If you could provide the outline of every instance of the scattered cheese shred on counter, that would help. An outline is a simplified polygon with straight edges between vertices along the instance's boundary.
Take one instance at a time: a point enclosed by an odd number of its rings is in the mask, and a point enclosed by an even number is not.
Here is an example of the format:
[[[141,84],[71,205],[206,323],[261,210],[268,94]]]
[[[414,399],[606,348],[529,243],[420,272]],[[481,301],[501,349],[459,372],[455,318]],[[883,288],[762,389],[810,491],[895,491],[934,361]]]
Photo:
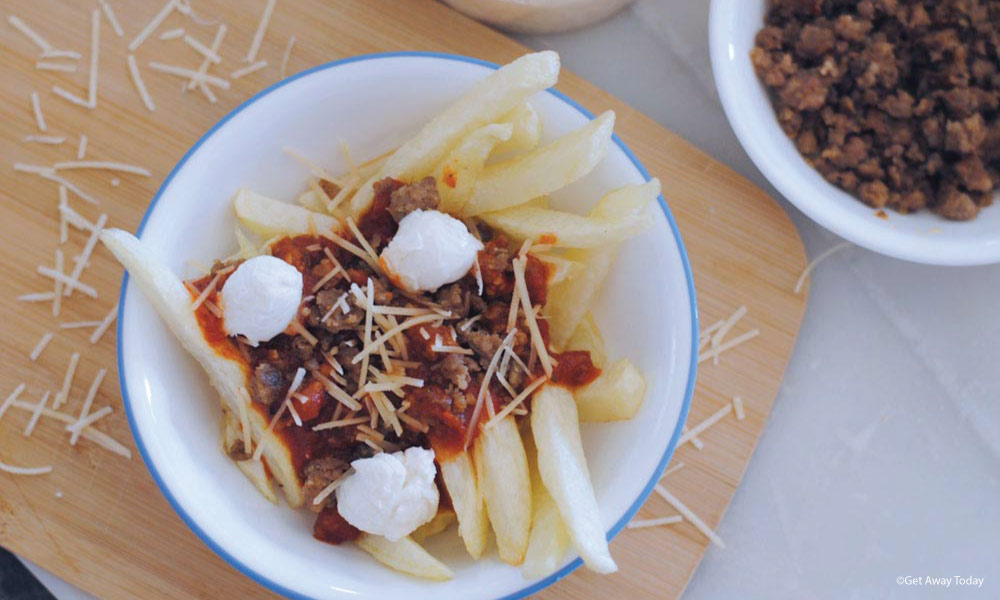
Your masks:
[[[117,37],[124,37],[124,32],[120,23],[113,9],[107,0],[98,0],[100,6]]]
[[[192,79],[195,83],[204,82],[226,90],[230,89],[230,83],[223,79],[205,73],[182,67],[152,61],[147,64],[152,69],[162,73]]]
[[[36,45],[44,52],[52,51],[53,49],[50,43],[18,17],[14,15],[10,15],[7,20],[12,26],[24,35]]]
[[[733,408],[735,412],[736,418],[741,421],[745,419],[745,414],[743,401],[739,396],[735,396],[732,401]]]
[[[836,245],[821,253],[808,264],[797,281],[794,289],[794,293],[799,294],[801,291],[807,278],[819,263],[836,253],[848,247],[853,245],[851,242],[845,241]]]
[[[159,35],[159,39],[164,41],[177,39],[182,38],[185,34],[185,28],[175,28],[164,32]]]
[[[32,142],[39,143],[50,145],[59,145],[65,142],[65,136],[57,136],[35,135],[28,135],[23,138],[23,142],[30,143]]]
[[[53,469],[52,465],[48,465],[40,467],[23,467],[11,465],[0,461],[0,470],[9,474],[31,476],[49,474]]]
[[[640,529],[661,526],[683,522],[683,517],[679,515],[673,516],[639,520],[632,520],[626,527],[630,529]]]
[[[108,370],[102,368],[97,373],[92,382],[85,399],[78,418],[76,419],[75,423],[83,422],[90,414],[90,410],[99,388]],[[85,427],[81,427],[73,429],[70,441],[70,445],[75,445]]]
[[[34,430],[37,424],[42,412],[45,408],[51,393],[50,391],[46,391],[35,406],[32,415],[23,432],[23,436],[30,437]]]
[[[104,334],[116,320],[119,309],[119,303],[115,304],[100,323],[99,323],[89,339],[91,344],[96,344],[102,338]]]
[[[60,280],[55,280],[54,284],[52,310],[52,317],[58,317],[61,310],[61,305],[63,290],[63,284]],[[61,250],[56,249],[55,254],[55,269],[62,274],[64,271],[64,256]]]
[[[0,404],[0,418],[1,420],[9,407],[15,403],[20,395],[26,389],[26,384],[22,382],[18,384],[12,392],[8,396],[2,404]]]
[[[41,108],[39,94],[33,90],[31,93],[31,100],[33,113],[35,117],[37,127],[42,133],[47,132],[47,125]]]
[[[678,447],[689,441],[696,436],[703,432],[729,414],[733,410],[733,406],[730,402],[720,409],[701,423],[682,434],[677,444]]]
[[[218,54],[209,47],[205,45],[189,34],[184,34],[183,41],[190,47],[205,58],[215,64],[221,63],[222,59]]]
[[[76,72],[78,67],[74,64],[65,64],[39,61],[35,63],[35,69],[45,71],[68,72]]]
[[[37,343],[29,355],[32,362],[36,361],[53,338],[53,334],[50,332],[46,332]]]
[[[691,436],[690,441],[691,443],[696,449],[701,450],[704,448],[704,444],[699,437],[695,436]],[[682,429],[682,434],[688,434],[689,428],[685,425]]]
[[[721,548],[726,548],[723,540],[701,519],[690,509],[661,485],[656,484],[653,489],[663,498],[688,521],[693,525],[710,540]]]
[[[81,134],[79,138],[76,157],[77,157],[77,160],[82,160],[85,158],[88,142],[88,138],[86,134]]]
[[[258,53],[272,15],[276,4],[276,0],[267,0],[267,2],[257,28],[253,37],[252,42],[245,60],[249,64],[254,62]]]
[[[97,8],[92,11],[91,30],[91,43],[90,66],[88,80],[88,107],[92,109],[97,107],[98,101],[99,65],[100,35],[100,12]]]
[[[58,171],[62,170],[85,169],[89,169],[115,171],[130,173],[145,176],[150,176],[151,172],[146,168],[139,166],[120,162],[110,161],[64,161],[55,163],[52,168]]]
[[[67,425],[65,429],[71,433],[79,431],[91,425],[106,416],[112,412],[112,406],[106,406],[88,415],[87,417],[80,420],[75,423]]]
[[[719,355],[759,335],[759,330],[753,329],[713,349],[710,349],[698,356],[698,363],[699,363]]]
[[[190,90],[194,89],[201,81],[201,77],[205,75],[212,63],[206,57],[202,62],[197,71],[197,77],[192,77],[187,84],[185,89]],[[220,24],[216,32],[211,48],[212,52],[217,53],[227,32],[227,26],[224,24]]]
[[[52,89],[53,93],[75,105],[90,109],[91,107],[88,101],[64,89],[57,85],[54,85]]]
[[[100,431],[90,427],[81,429],[80,436],[95,443],[109,451],[124,457],[130,459],[132,455],[131,450],[110,436]],[[64,423],[71,424],[77,422],[79,418],[48,408],[41,410],[44,417],[51,418]],[[10,406],[26,411],[31,411],[35,409],[35,404],[19,401],[14,401]]]
[[[685,463],[680,461],[666,469],[661,477],[661,480],[685,467]]]
[[[155,111],[155,105],[150,95],[139,70],[135,57],[132,53],[127,56],[127,65],[133,84],[137,91],[143,103],[150,112]]]
[[[268,65],[268,61],[262,60],[234,71],[230,75],[230,79],[238,79],[245,76],[267,67]]]
[[[132,41],[128,47],[129,52],[133,52],[155,31],[177,6],[177,0],[168,0],[161,9],[151,20],[146,26]]]
[[[72,382],[78,365],[80,356],[80,352],[74,352],[71,357],[64,375],[62,386],[56,395],[53,401],[53,408],[57,409],[67,401]]]
[[[291,35],[284,51],[280,65],[279,76],[282,80],[286,77],[288,64],[292,50],[296,42],[296,35]]]

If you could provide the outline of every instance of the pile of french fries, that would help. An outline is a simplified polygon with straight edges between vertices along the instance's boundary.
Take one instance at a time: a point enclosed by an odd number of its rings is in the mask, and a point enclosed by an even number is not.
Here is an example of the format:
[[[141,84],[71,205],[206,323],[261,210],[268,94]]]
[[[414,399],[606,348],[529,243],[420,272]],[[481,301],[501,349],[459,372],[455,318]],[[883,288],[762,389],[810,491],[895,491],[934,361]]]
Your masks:
[[[438,464],[453,507],[397,543],[365,533],[356,543],[379,561],[400,571],[435,580],[452,578],[452,571],[420,545],[457,521],[457,530],[471,558],[484,556],[492,528],[500,560],[522,566],[525,577],[538,579],[559,569],[571,544],[589,568],[602,574],[615,571],[584,454],[579,422],[632,419],[641,406],[646,386],[643,376],[627,358],[609,364],[600,330],[589,309],[613,263],[618,245],[652,223],[649,208],[661,191],[657,179],[608,192],[586,215],[549,209],[547,195],[586,175],[604,158],[610,146],[615,116],[606,111],[582,128],[540,146],[542,122],[528,98],[556,84],[560,66],[555,52],[525,55],[485,78],[394,152],[335,177],[314,170],[314,180],[294,205],[241,189],[233,203],[241,225],[263,239],[325,231],[343,232],[349,218],[357,221],[372,204],[374,182],[387,177],[413,182],[431,174],[438,183],[442,210],[468,221],[479,219],[518,242],[531,239],[533,255],[552,266],[548,299],[541,313],[548,321],[553,350],[587,350],[602,373],[594,382],[572,391],[552,384],[541,385],[531,398],[530,415],[518,423],[512,415],[481,429],[469,450]],[[265,445],[263,455],[291,507],[302,505],[301,485],[286,452],[259,417],[247,419],[246,368],[216,353],[203,338],[190,307],[192,299],[180,280],[132,236],[119,230],[109,230],[101,236],[188,351],[199,360],[222,397],[224,413],[229,417],[230,437],[245,437],[247,447]],[[265,251],[238,230],[239,259]],[[275,496],[270,482],[259,475],[251,477],[265,495]],[[336,182],[339,191],[331,198],[317,182],[320,178]],[[241,464],[244,472],[264,473]]]

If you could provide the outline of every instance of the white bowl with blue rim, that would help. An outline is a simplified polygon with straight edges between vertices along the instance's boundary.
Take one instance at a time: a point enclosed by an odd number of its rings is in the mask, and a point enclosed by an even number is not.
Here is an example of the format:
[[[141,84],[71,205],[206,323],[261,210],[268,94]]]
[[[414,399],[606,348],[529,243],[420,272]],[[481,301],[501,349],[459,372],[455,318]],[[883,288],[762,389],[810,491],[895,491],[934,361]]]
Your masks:
[[[874,209],[824,179],[799,153],[794,144],[781,129],[765,88],[757,77],[749,56],[756,34],[763,26],[768,0],[712,0],[709,22],[710,52],[715,83],[726,114],[737,137],[750,158],[767,179],[786,199],[819,224],[851,242],[886,255],[915,262],[939,265],[980,265],[1000,262],[1000,202],[982,209],[975,220],[961,222],[949,221],[929,211],[905,215],[886,209],[887,218],[880,218]]]
[[[539,580],[525,579],[519,569],[500,562],[493,549],[479,562],[468,558],[457,536],[445,532],[428,541],[428,549],[454,569],[455,579],[440,584],[392,572],[352,545],[332,546],[312,539],[313,513],[268,503],[219,448],[219,400],[198,365],[183,351],[138,289],[125,280],[121,294],[118,343],[120,384],[135,441],[155,481],[184,522],[215,552],[257,583],[292,598],[322,599],[403,597],[408,600],[520,598],[534,593],[578,568],[582,562],[572,554],[555,574]],[[208,263],[235,250],[232,196],[239,187],[248,187],[272,197],[290,201],[301,191],[309,173],[282,150],[289,146],[320,162],[330,173],[346,170],[339,144],[346,141],[358,159],[372,158],[395,147],[497,65],[459,56],[423,53],[397,53],[356,57],[316,67],[266,89],[237,108],[203,136],[175,167],[153,200],[139,228],[139,236],[181,276],[190,276],[189,259]],[[688,410],[695,380],[698,330],[695,295],[690,266],[675,221],[662,197],[653,228],[624,245],[595,309],[612,357],[627,356],[648,376],[647,395],[639,415],[629,422],[583,425],[584,446],[608,538],[618,534],[643,503],[671,457]],[[554,195],[554,206],[584,211],[605,191],[650,177],[634,156],[617,137],[607,157],[589,176]],[[570,99],[552,90],[530,99],[543,118],[545,141],[584,125],[593,115]]]

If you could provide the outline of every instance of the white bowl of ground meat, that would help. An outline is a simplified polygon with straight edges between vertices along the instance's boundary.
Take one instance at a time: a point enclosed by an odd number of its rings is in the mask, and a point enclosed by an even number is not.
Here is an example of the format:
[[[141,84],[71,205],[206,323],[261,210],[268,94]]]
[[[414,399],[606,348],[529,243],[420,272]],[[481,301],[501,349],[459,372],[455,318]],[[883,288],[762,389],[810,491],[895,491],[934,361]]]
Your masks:
[[[1000,101],[1000,69],[985,57],[998,49],[985,42],[1000,15],[961,15],[947,2],[832,2],[828,0],[713,0],[710,17],[710,50],[716,84],[725,112],[740,142],[757,167],[785,198],[821,225],[852,242],[887,255],[916,262],[941,265],[974,265],[1000,262],[1000,203],[995,203],[1000,157],[1000,125],[996,106]]]
[[[389,570],[353,544],[332,545],[313,538],[316,513],[269,503],[221,448],[219,399],[202,370],[168,330],[133,280],[125,283],[120,304],[118,346],[122,397],[139,451],[158,486],[182,520],[217,554],[263,587],[295,599],[374,599],[378,598],[487,600],[525,597],[560,579],[582,563],[572,552],[549,577],[525,578],[520,569],[499,561],[494,543],[479,561],[472,560],[453,529],[427,540],[427,550],[454,571],[453,580],[433,582]],[[433,117],[496,67],[475,59],[428,53],[398,53],[356,57],[316,67],[260,92],[218,123],[182,158],[151,203],[137,235],[182,279],[199,274],[192,262],[208,263],[237,249],[232,195],[244,187],[292,204],[307,184],[309,169],[284,151],[293,148],[331,173],[345,172],[349,165],[340,145],[345,142],[359,163],[396,148]],[[693,279],[680,234],[663,198],[659,199],[650,229],[624,243],[593,309],[611,356],[629,358],[647,378],[646,392],[640,412],[630,421],[583,424],[581,435],[604,531],[612,537],[623,529],[659,480],[680,435],[694,387],[698,328]],[[552,195],[552,206],[585,214],[608,189],[648,181],[649,175],[617,137],[602,161],[585,177]],[[562,94],[546,90],[529,99],[543,122],[542,143],[588,124],[593,116]],[[253,382],[273,394],[272,374],[256,375]],[[611,545],[611,552],[625,566],[629,557]],[[151,519],[172,519],[161,505]],[[205,592],[212,597],[229,597],[227,590]]]

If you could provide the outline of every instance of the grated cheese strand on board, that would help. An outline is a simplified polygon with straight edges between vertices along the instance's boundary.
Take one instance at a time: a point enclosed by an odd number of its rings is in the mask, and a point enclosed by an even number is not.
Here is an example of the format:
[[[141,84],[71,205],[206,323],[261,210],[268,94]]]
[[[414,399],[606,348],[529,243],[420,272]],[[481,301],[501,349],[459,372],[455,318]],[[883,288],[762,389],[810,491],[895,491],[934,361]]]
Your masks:
[[[56,171],[65,170],[91,169],[123,172],[145,176],[150,176],[151,173],[149,169],[139,166],[120,162],[110,161],[62,161],[54,164],[53,167]]]
[[[710,348],[717,349],[724,340],[726,336],[747,312],[747,306],[741,305],[729,318],[724,321],[722,325],[711,337]],[[718,353],[713,358],[714,364],[718,364]]]
[[[64,64],[40,61],[35,63],[35,69],[37,70],[61,72],[76,72],[78,67],[74,64]]]
[[[155,104],[150,95],[138,68],[137,62],[133,54],[128,54],[127,59],[128,68],[133,84],[137,91],[143,103],[150,112],[155,111]]]
[[[61,184],[58,189],[59,199],[58,209],[60,217],[60,244],[65,244],[68,240],[68,228],[69,224],[68,219],[68,193],[66,187]]]
[[[230,79],[238,79],[245,76],[265,68],[268,66],[268,61],[262,60],[233,71],[230,75]]]
[[[101,214],[94,226],[81,254],[75,258],[76,263],[70,278],[74,287],[80,287],[79,279],[83,271],[89,264],[90,257],[94,250],[100,235],[108,219],[107,214]],[[73,288],[69,286],[64,293],[65,296],[71,296]],[[97,298],[96,290],[92,297]]]
[[[98,430],[88,427],[81,430],[81,437],[89,440],[95,443],[109,451],[124,457],[130,459],[132,455],[131,450],[110,436]],[[47,408],[42,411],[43,416],[54,419],[67,424],[75,423],[78,419],[71,415]],[[21,401],[14,401],[11,406],[22,410],[29,411],[33,410],[35,405]]]
[[[660,479],[664,479],[675,472],[679,471],[681,469],[685,466],[685,462],[678,462],[666,469]]]
[[[177,6],[177,0],[168,0],[161,9],[151,20],[146,26],[132,41],[128,47],[129,52],[135,52],[138,47],[155,31]]]
[[[704,421],[695,426],[686,432],[682,434],[677,444],[678,447],[689,441],[694,437],[703,432],[729,414],[733,409],[732,404],[727,404]]]
[[[120,23],[113,9],[107,0],[98,0],[100,6],[117,37],[124,37],[124,32]]]
[[[53,49],[50,43],[18,17],[14,15],[10,15],[7,20],[11,25],[35,44],[44,52],[52,51]]]
[[[46,332],[37,343],[29,355],[31,361],[36,361],[53,338],[53,334],[50,332]]]
[[[690,439],[691,444],[699,451],[704,448],[704,444],[699,437],[693,435]],[[682,433],[686,434],[689,430],[689,427],[685,425],[682,429]]]
[[[199,54],[210,61],[215,64],[221,63],[221,57],[209,47],[205,45],[189,34],[185,34],[183,40],[187,45],[193,49]]]
[[[86,418],[75,423],[67,425],[65,428],[66,431],[72,432],[80,430],[93,424],[106,416],[112,412],[112,406],[106,406],[94,412],[89,414]]]
[[[35,476],[47,474],[53,471],[53,467],[50,465],[39,467],[23,467],[11,465],[0,461],[0,471],[15,475]]]
[[[54,295],[53,292],[41,292],[37,293],[32,293],[21,295],[16,298],[17,301],[26,302],[40,302],[51,301]]]
[[[75,105],[90,109],[91,107],[88,100],[81,98],[55,84],[52,89],[53,93]]]
[[[86,134],[81,134],[79,139],[76,158],[78,160],[82,160],[85,158],[88,142],[88,138]]]
[[[741,421],[745,419],[745,414],[743,401],[739,396],[735,396],[732,401],[733,408],[736,416],[737,420]]]
[[[79,362],[80,352],[74,352],[71,357],[64,375],[63,382],[53,401],[53,408],[57,409],[67,401],[75,373]]]
[[[291,35],[284,51],[280,65],[279,76],[283,80],[287,74],[287,68],[292,50],[296,42],[296,38],[295,35]]]
[[[79,60],[82,56],[79,52],[63,50],[54,50],[43,51],[39,56],[44,59],[53,58],[64,58],[74,60]]]
[[[52,317],[58,317],[61,310],[62,297],[63,291],[63,283],[59,280],[55,280],[53,293],[52,312]],[[64,257],[63,253],[60,249],[56,249],[55,254],[55,269],[62,274],[64,271]]]
[[[38,422],[51,394],[51,391],[46,391],[34,408],[32,415],[23,432],[23,436],[30,437],[34,430]]]
[[[721,354],[759,335],[759,330],[753,329],[725,343],[714,349],[710,349],[699,355],[698,360],[699,364],[704,361]]]
[[[675,515],[673,516],[649,519],[635,520],[631,521],[627,526],[628,529],[640,529],[668,525],[683,522],[683,517],[679,515]]]
[[[721,548],[726,548],[723,540],[701,519],[690,509],[666,489],[657,483],[653,489],[687,520],[699,530],[704,535],[714,543]]]
[[[148,62],[148,65],[151,69],[162,73],[192,79],[195,83],[204,82],[226,90],[230,89],[230,83],[224,79],[179,66],[166,64],[155,61]]]
[[[92,11],[91,30],[91,43],[90,66],[88,80],[88,107],[92,109],[97,107],[98,99],[99,63],[100,35],[100,12],[97,8]]]
[[[254,62],[258,53],[272,15],[276,4],[276,0],[267,0],[264,10],[253,37],[252,42],[246,57],[245,62],[250,63]]]
[[[119,305],[116,301],[116,303],[98,325],[89,338],[90,343],[94,344],[98,343],[105,333],[116,320],[119,310]]]
[[[35,135],[28,135],[23,138],[24,143],[38,143],[50,145],[59,145],[65,142],[65,136],[57,136]]]
[[[22,382],[17,385],[14,390],[10,393],[2,404],[0,404],[0,418],[1,420],[9,407],[15,403],[20,395],[26,389],[26,384]]]
[[[94,400],[96,398],[98,390],[108,370],[102,368],[96,374],[91,384],[76,422],[82,421],[88,417]],[[71,434],[70,445],[75,445],[84,428],[79,429],[74,429]]]
[[[798,279],[794,288],[794,294],[800,294],[804,284],[812,271],[819,264],[824,260],[836,253],[848,247],[853,245],[851,242],[845,241],[836,245],[821,253],[808,264],[803,271]]]
[[[185,28],[175,28],[164,32],[159,35],[159,39],[165,41],[182,38],[185,34]]]
[[[207,59],[204,58],[197,72],[198,78],[193,78],[186,84],[185,90],[192,90],[198,85],[201,76],[205,75],[212,63]],[[228,29],[226,24],[220,24],[217,30],[210,49],[217,54]]]
[[[33,113],[36,121],[37,128],[43,133],[47,131],[47,125],[41,108],[39,94],[33,90],[31,93],[31,101]]]

